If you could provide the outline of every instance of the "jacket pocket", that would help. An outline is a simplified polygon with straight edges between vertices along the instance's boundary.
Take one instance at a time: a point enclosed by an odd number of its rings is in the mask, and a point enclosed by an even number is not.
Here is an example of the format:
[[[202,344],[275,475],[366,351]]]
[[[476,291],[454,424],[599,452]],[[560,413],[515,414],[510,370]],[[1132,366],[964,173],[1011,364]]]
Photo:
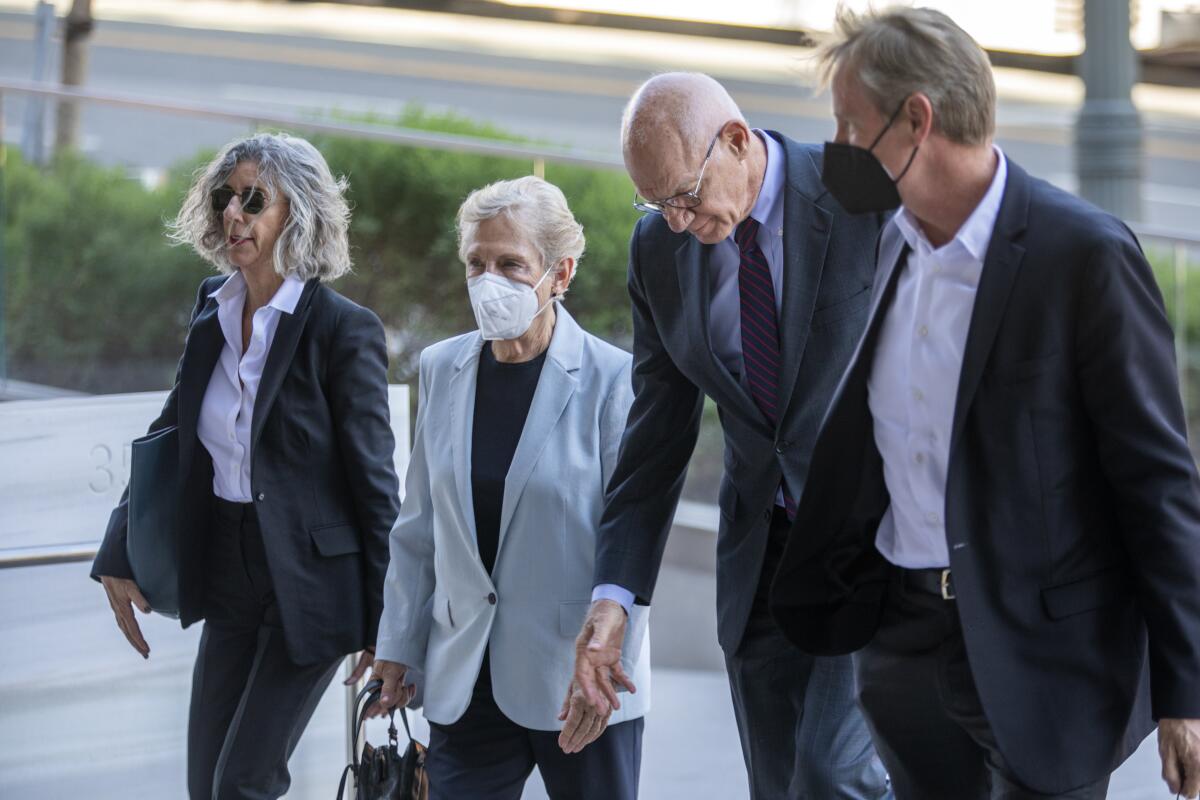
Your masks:
[[[453,614],[449,598],[444,595],[435,592],[431,599],[431,613],[434,621],[451,628],[455,627]]]
[[[1065,618],[1126,600],[1128,596],[1128,579],[1123,567],[1113,567],[1087,577],[1067,583],[1045,588],[1041,592],[1044,609],[1049,617],[1056,620]]]
[[[845,319],[866,312],[871,299],[871,287],[867,286],[849,297],[838,300],[831,304],[814,310],[810,326],[813,330],[824,328]]]
[[[316,526],[309,529],[309,534],[320,556],[329,557],[361,552],[361,547],[360,539],[354,527],[348,523],[335,523],[324,525]]]
[[[989,365],[986,369],[986,374],[990,380],[1002,384],[1020,383],[1031,380],[1052,369],[1062,369],[1061,356],[1057,353],[1053,353],[1013,362]]]

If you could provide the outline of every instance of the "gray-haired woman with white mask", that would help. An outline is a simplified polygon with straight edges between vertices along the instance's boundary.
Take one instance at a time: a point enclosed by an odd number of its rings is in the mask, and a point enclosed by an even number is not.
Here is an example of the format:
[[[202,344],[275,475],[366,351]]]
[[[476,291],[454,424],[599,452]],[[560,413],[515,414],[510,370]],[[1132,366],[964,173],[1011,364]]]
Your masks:
[[[583,233],[559,189],[539,178],[498,182],[471,193],[459,211],[460,256],[466,266],[467,292],[480,329],[426,348],[420,359],[420,392],[414,447],[407,476],[405,504],[391,534],[391,553],[374,675],[384,681],[380,706],[404,705],[420,694],[432,734],[426,763],[432,800],[519,798],[526,778],[537,765],[551,798],[635,798],[637,793],[643,717],[650,704],[647,691],[625,696],[620,706],[596,715],[578,692],[561,702],[571,681],[575,638],[591,600],[595,529],[632,398],[630,355],[583,331],[558,301],[564,297],[584,248]],[[635,605],[625,644],[625,669],[644,689],[649,687],[647,607]]]
[[[289,790],[288,759],[342,657],[363,650],[356,675],[367,670],[381,610],[388,535],[399,508],[388,405],[384,329],[375,314],[343,297],[325,285],[350,269],[346,183],[334,177],[319,152],[305,140],[281,134],[261,134],[227,145],[197,177],[172,228],[173,239],[191,246],[221,273],[201,282],[174,386],[150,432],[177,427],[179,450],[178,486],[160,487],[175,494],[178,520],[179,613],[183,626],[205,621],[193,674],[187,744],[188,791],[193,800],[267,800]],[[128,492],[112,514],[91,574],[103,584],[120,629],[142,658],[151,654],[131,608],[149,611],[127,558]]]

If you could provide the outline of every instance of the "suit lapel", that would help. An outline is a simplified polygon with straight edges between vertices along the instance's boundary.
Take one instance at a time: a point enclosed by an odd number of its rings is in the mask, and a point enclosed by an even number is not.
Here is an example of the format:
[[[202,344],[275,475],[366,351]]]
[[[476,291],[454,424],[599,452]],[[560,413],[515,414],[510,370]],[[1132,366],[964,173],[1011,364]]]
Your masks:
[[[210,297],[190,327],[184,349],[183,362],[181,366],[178,402],[178,423],[180,448],[179,456],[181,465],[190,465],[194,445],[196,441],[200,410],[207,387],[225,344],[218,317],[218,302]]]
[[[318,278],[307,282],[293,314],[280,312],[280,319],[273,338],[256,395],[251,425],[251,453],[255,453],[262,430],[294,355],[309,314],[313,296],[319,284]]]
[[[450,426],[451,454],[459,508],[465,523],[469,549],[478,556],[478,544],[474,509],[471,473],[473,418],[478,372],[478,365],[483,343],[481,336],[476,333],[467,342],[455,363],[455,372],[450,381]]]
[[[798,191],[792,178],[791,161],[804,157],[798,153],[788,153],[789,172],[784,191],[783,299],[779,326],[782,361],[779,385],[779,406],[785,416],[794,396],[795,384],[806,346],[819,289],[830,233],[832,214],[809,200]],[[790,148],[785,139],[785,152]]]
[[[881,232],[876,262],[876,276],[873,282],[871,306],[866,326],[850,362],[851,366],[843,377],[842,385],[835,394],[835,398],[841,395],[849,383],[865,383],[872,364],[876,345],[883,320],[894,298],[900,274],[905,267],[909,249],[899,229],[892,223],[888,223]]]
[[[704,346],[692,349],[713,380],[708,392],[721,408],[738,409],[743,416],[756,421],[765,427],[767,423],[749,395],[734,378],[717,357],[712,345],[710,322],[711,299],[710,282],[710,259],[712,247],[703,245],[689,234],[685,242],[675,253],[678,282],[683,300],[683,311],[689,342],[702,342]]]
[[[562,307],[558,306],[555,330],[519,441],[506,477],[499,530],[497,562],[517,506],[535,467],[571,398],[578,387],[577,374],[582,361],[583,331]]]
[[[954,410],[950,449],[953,453],[1004,315],[1009,297],[1025,251],[1023,247],[1014,241],[1025,229],[1028,211],[1028,175],[1009,160],[1005,191],[984,262],[976,295],[964,355]]]

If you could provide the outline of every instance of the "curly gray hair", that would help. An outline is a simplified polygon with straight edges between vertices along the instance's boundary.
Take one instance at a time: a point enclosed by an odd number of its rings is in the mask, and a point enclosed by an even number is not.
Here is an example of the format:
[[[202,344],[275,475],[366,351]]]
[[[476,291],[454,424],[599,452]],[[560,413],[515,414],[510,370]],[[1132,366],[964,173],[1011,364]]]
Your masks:
[[[225,274],[234,270],[226,254],[227,245],[221,215],[212,210],[210,192],[222,186],[239,163],[252,162],[258,166],[260,182],[273,194],[285,196],[289,202],[288,218],[274,246],[273,257],[275,271],[282,276],[292,276],[305,281],[314,278],[330,282],[351,270],[348,235],[350,210],[344,196],[349,184],[344,177],[334,177],[321,153],[307,140],[284,133],[261,133],[226,145],[207,166],[200,168],[176,218],[168,224],[168,236],[173,242],[191,246],[203,258]]]
[[[572,258],[577,265],[585,250],[585,239],[582,225],[575,219],[561,190],[555,185],[535,176],[528,176],[517,179],[498,181],[471,192],[459,209],[457,220],[459,257],[465,262],[478,225],[482,222],[505,213],[533,243],[542,257],[545,270],[555,267],[565,258]]]

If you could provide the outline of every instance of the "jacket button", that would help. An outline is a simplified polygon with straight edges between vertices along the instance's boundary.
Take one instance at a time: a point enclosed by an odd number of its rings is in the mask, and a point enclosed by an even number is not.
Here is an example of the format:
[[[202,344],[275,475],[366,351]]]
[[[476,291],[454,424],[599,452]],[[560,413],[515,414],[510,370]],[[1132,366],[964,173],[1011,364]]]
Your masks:
[[[261,492],[260,491],[257,495],[257,499],[260,503],[261,502],[265,500],[265,493]]]
[[[763,513],[764,520],[769,521],[772,519],[772,509],[766,509]]]
[[[775,451],[776,453],[781,455],[784,454],[790,443],[785,440],[781,440],[776,444]]]
[[[489,604],[495,605],[497,601],[496,593],[490,593],[487,597]]]

